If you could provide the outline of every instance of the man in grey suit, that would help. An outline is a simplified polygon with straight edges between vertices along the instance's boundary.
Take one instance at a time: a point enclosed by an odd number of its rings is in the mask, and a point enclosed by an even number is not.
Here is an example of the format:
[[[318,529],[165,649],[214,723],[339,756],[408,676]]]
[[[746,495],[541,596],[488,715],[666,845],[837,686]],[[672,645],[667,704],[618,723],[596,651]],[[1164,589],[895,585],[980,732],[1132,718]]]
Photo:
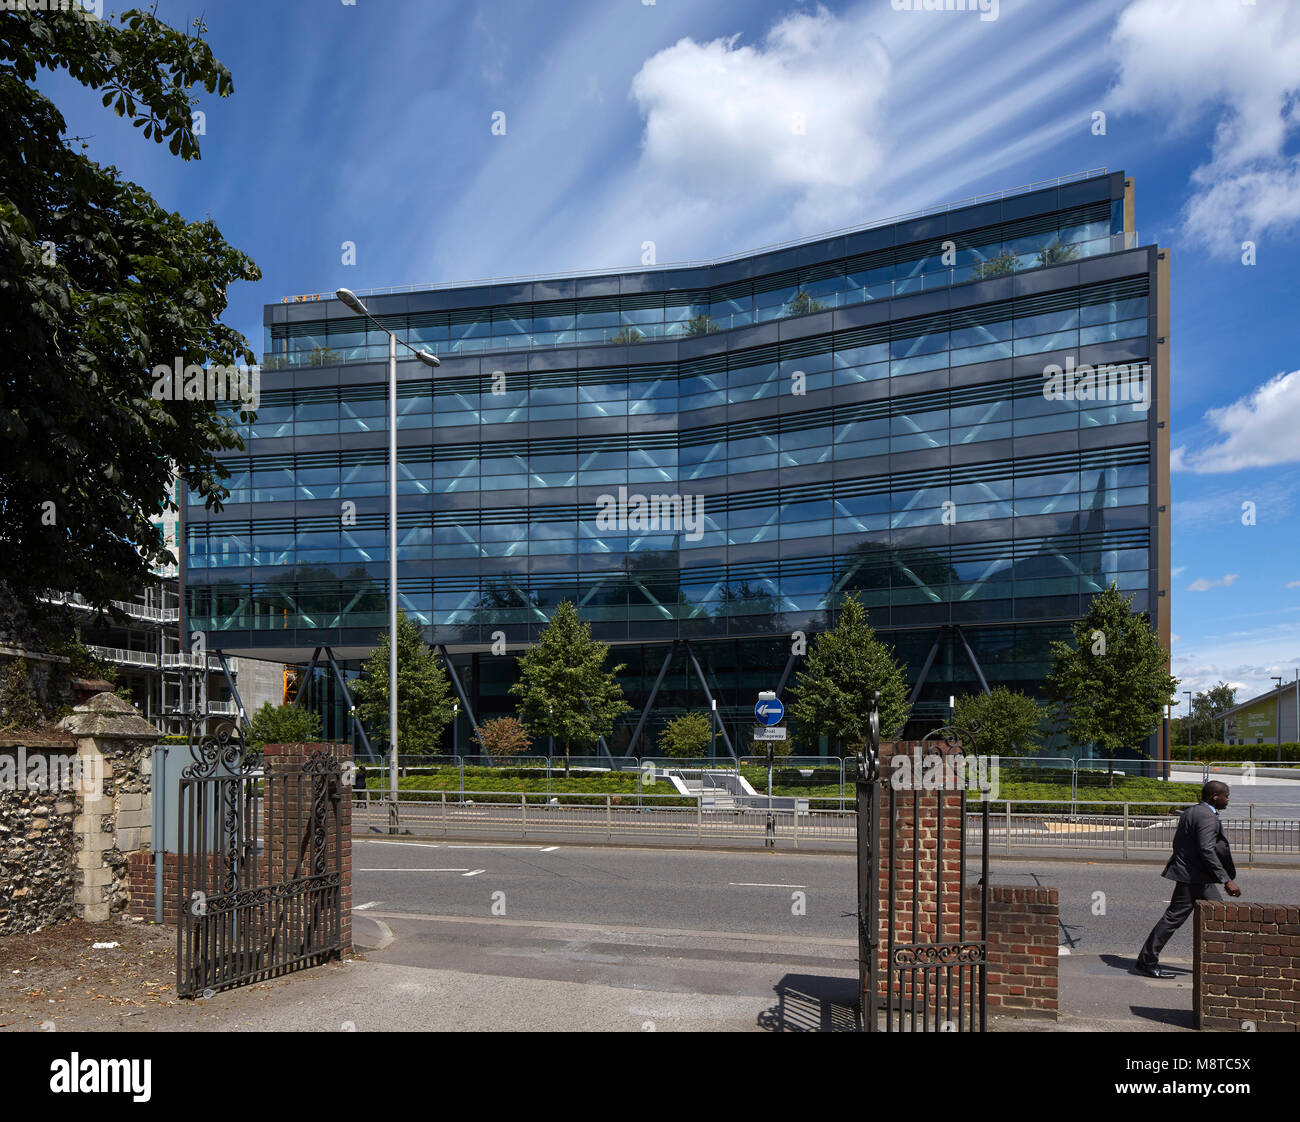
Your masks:
[[[1137,971],[1152,978],[1173,978],[1175,973],[1160,968],[1158,961],[1159,954],[1177,929],[1186,921],[1198,900],[1221,900],[1217,887],[1220,882],[1231,897],[1241,896],[1241,892],[1235,881],[1236,869],[1219,815],[1229,802],[1229,786],[1219,781],[1209,781],[1202,789],[1201,802],[1183,812],[1175,833],[1172,856],[1161,875],[1176,882],[1169,906],[1148,937],[1138,956]]]

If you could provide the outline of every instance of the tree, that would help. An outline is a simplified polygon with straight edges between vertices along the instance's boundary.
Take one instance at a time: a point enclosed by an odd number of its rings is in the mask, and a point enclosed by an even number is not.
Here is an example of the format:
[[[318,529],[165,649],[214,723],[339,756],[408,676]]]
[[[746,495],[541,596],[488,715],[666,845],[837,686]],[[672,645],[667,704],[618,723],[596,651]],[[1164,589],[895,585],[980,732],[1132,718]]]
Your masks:
[[[1074,645],[1058,641],[1051,643],[1053,666],[1046,680],[1047,695],[1061,706],[1066,734],[1076,743],[1091,743],[1110,760],[1118,748],[1136,748],[1159,727],[1165,706],[1170,704],[1179,681],[1168,673],[1168,655],[1153,632],[1147,614],[1132,612],[1132,597],[1124,598],[1113,581],[1103,592],[1095,596],[1085,617],[1072,625]]]
[[[267,743],[278,744],[315,743],[321,740],[321,716],[304,708],[287,705],[274,706],[268,701],[252,715],[246,737],[246,743],[252,752],[260,754]]]
[[[1191,706],[1191,742],[1196,743],[1214,743],[1222,738],[1222,714],[1235,705],[1235,689],[1221,681],[1217,685],[1193,695]],[[1187,715],[1171,720],[1170,738],[1173,743],[1188,743]]]
[[[1038,253],[1037,258],[1039,266],[1047,266],[1071,261],[1078,258],[1078,249],[1076,245],[1068,244],[1062,245],[1059,238]]]
[[[799,291],[790,303],[787,314],[791,316],[797,316],[809,314],[826,310],[828,305],[814,299],[807,292]]]
[[[620,330],[610,337],[608,341],[612,344],[631,344],[638,343],[645,338],[645,334],[636,328],[628,327]]]
[[[676,758],[688,759],[704,756],[712,740],[713,726],[709,716],[700,712],[693,712],[674,717],[668,722],[659,739],[659,750],[661,754]]]
[[[592,640],[590,626],[581,622],[573,604],[566,600],[560,604],[535,645],[519,658],[520,679],[509,690],[521,698],[522,712],[532,730],[557,738],[564,747],[566,778],[569,772],[570,744],[594,745],[599,738],[611,732],[618,717],[630,710],[616,677],[625,667],[621,664],[607,670],[603,667],[609,652],[608,645]]]
[[[719,331],[719,325],[706,313],[700,313],[691,317],[686,323],[684,333],[688,336],[694,337],[713,333]]]
[[[995,256],[974,265],[972,269],[972,277],[976,279],[984,279],[1011,274],[1015,272],[1019,266],[1019,256],[1010,250],[1005,250]]]
[[[485,753],[495,757],[499,756],[504,757],[520,755],[527,752],[532,745],[532,741],[524,724],[516,716],[504,716],[484,722],[471,739],[480,745]]]
[[[398,619],[398,750],[410,754],[434,754],[440,745],[442,734],[453,718],[450,682],[436,653],[424,642],[420,627],[399,610]],[[361,675],[351,687],[358,715],[375,738],[389,739],[389,634],[387,630],[380,634],[376,648],[362,666]]]
[[[954,708],[954,724],[964,731],[963,747],[980,755],[1015,756],[1030,755],[1037,748],[1036,739],[1042,720],[1042,712],[1038,703],[1025,694],[1000,685],[987,694],[982,692],[957,697]]]
[[[16,596],[29,605],[48,588],[75,588],[95,606],[129,597],[156,565],[174,561],[150,518],[167,508],[173,473],[215,508],[226,495],[218,453],[243,446],[231,421],[247,400],[157,400],[155,368],[255,361],[243,336],[220,322],[231,283],[261,278],[253,261],[227,244],[212,221],[189,222],[159,205],[144,189],[75,151],[61,112],[36,86],[38,71],[64,71],[152,139],[186,162],[201,155],[191,116],[196,86],[224,98],[234,90],[231,76],[203,40],[204,24],[196,20],[192,34],[174,30],[150,12],[128,11],[118,19],[97,19],[75,4],[67,11],[11,12],[0,19],[0,300],[0,552],[0,570]]]
[[[810,751],[815,751],[820,737],[827,736],[838,754],[842,745],[858,746],[866,741],[870,704],[875,690],[880,692],[880,727],[882,738],[896,737],[911,713],[903,667],[895,659],[893,648],[878,639],[868,622],[867,611],[853,592],[843,600],[837,626],[816,636],[809,645],[806,668],[796,674],[789,711],[797,727],[797,738]]]

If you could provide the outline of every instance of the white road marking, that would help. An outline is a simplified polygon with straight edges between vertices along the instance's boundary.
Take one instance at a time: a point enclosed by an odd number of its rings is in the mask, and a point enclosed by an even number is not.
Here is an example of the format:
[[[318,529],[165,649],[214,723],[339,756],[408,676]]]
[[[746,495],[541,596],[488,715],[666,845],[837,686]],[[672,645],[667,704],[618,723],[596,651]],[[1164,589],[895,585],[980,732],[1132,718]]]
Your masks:
[[[449,844],[445,848],[462,849],[495,849],[518,850],[543,850],[543,847],[537,846],[525,846],[505,844],[506,845],[482,844]]]
[[[752,887],[772,887],[801,889],[806,887],[806,885],[800,884],[779,884],[756,882],[729,882],[729,886]]]
[[[550,846],[548,847],[543,847],[539,852],[552,852],[556,851],[561,847],[555,846]]]
[[[375,947],[368,947],[364,944],[362,944],[363,949],[368,949],[378,951],[385,949],[394,942],[395,937],[390,927],[381,920],[372,916],[368,916],[367,921],[375,923],[380,930],[380,941]]]
[[[485,869],[477,869],[470,871],[468,871],[462,874],[463,877],[473,877],[481,874],[485,872]]]
[[[399,845],[417,848],[490,849],[549,851],[560,847],[543,847],[535,845],[493,844],[465,844],[423,843],[401,840],[384,841],[368,838],[355,838],[354,845],[374,844],[388,846]]]
[[[480,924],[561,931],[583,931],[602,935],[625,934],[644,936],[704,938],[745,943],[766,943],[808,947],[808,935],[771,935],[691,929],[651,928],[612,922],[600,924],[575,922],[547,922],[504,917],[473,917],[401,912],[370,913],[367,919],[378,917],[406,922],[426,922],[462,925]],[[818,947],[841,947],[853,952],[844,961],[857,963],[858,938],[846,939],[817,937]]]
[[[383,901],[371,901],[363,904],[354,906],[353,911],[363,911],[377,906]]]

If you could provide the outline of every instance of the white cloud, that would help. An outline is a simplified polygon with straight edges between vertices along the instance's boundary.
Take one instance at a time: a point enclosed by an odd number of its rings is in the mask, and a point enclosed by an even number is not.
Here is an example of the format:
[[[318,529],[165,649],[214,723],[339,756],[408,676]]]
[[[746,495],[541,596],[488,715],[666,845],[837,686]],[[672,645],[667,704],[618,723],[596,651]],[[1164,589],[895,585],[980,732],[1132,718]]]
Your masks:
[[[642,169],[679,193],[721,201],[741,196],[786,195],[809,220],[842,214],[861,202],[883,161],[881,102],[889,85],[890,61],[882,44],[861,19],[839,18],[820,6],[813,13],[795,13],[774,24],[758,46],[741,45],[739,34],[702,43],[686,38],[648,58],[632,81],[631,94],[645,118]]]
[[[1293,588],[1300,587],[1300,580],[1295,581],[1291,581],[1287,582],[1286,587],[1289,588]]]
[[[1194,592],[1204,592],[1216,587],[1229,587],[1239,579],[1239,574],[1226,574],[1223,578],[1217,579],[1197,578],[1186,590]]]
[[[1193,194],[1182,215],[1185,235],[1225,258],[1240,254],[1242,241],[1291,232],[1300,220],[1300,163],[1286,154],[1287,139],[1300,123],[1294,98],[1300,89],[1300,6],[1289,3],[1244,4],[1239,0],[1136,0],[1122,13],[1109,43],[1120,70],[1110,98],[1117,111],[1166,114],[1173,132],[1184,132],[1208,121],[1215,126],[1209,161],[1193,173]]]
[[[1237,701],[1245,700],[1275,688],[1271,677],[1278,674],[1290,681],[1300,660],[1295,614],[1300,608],[1284,608],[1239,619],[1243,630],[1201,634],[1189,639],[1175,639],[1171,670],[1180,680],[1179,690],[1190,689],[1199,692],[1222,680],[1238,688]]]
[[[1190,451],[1183,445],[1171,452],[1170,471],[1190,471],[1198,473],[1228,472],[1300,461],[1300,445],[1294,438],[1300,427],[1300,370],[1280,374],[1229,405],[1208,410],[1204,419],[1219,433],[1219,439],[1208,447]]]
[[[1171,572],[1171,577],[1175,577],[1179,575],[1186,570],[1186,566],[1178,566],[1180,567],[1173,568]]]

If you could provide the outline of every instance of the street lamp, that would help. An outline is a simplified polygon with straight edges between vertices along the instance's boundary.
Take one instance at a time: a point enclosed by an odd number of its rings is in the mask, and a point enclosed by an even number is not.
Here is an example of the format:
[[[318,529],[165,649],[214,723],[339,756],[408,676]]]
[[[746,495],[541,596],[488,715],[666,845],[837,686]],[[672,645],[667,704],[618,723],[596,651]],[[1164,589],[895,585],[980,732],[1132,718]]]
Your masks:
[[[1189,707],[1187,715],[1188,733],[1188,762],[1191,763],[1192,749],[1192,691],[1182,691],[1188,698]]]
[[[396,348],[399,341],[396,335],[377,320],[353,292],[341,287],[336,293],[337,299],[350,309],[364,317],[388,335],[389,378],[388,382],[389,460],[389,636],[390,640],[389,681],[390,750],[389,787],[392,804],[390,832],[396,832],[398,784],[397,647],[397,615],[398,593],[397,558],[397,406]],[[431,368],[440,367],[440,360],[428,351],[418,350],[401,341],[423,364]]]

